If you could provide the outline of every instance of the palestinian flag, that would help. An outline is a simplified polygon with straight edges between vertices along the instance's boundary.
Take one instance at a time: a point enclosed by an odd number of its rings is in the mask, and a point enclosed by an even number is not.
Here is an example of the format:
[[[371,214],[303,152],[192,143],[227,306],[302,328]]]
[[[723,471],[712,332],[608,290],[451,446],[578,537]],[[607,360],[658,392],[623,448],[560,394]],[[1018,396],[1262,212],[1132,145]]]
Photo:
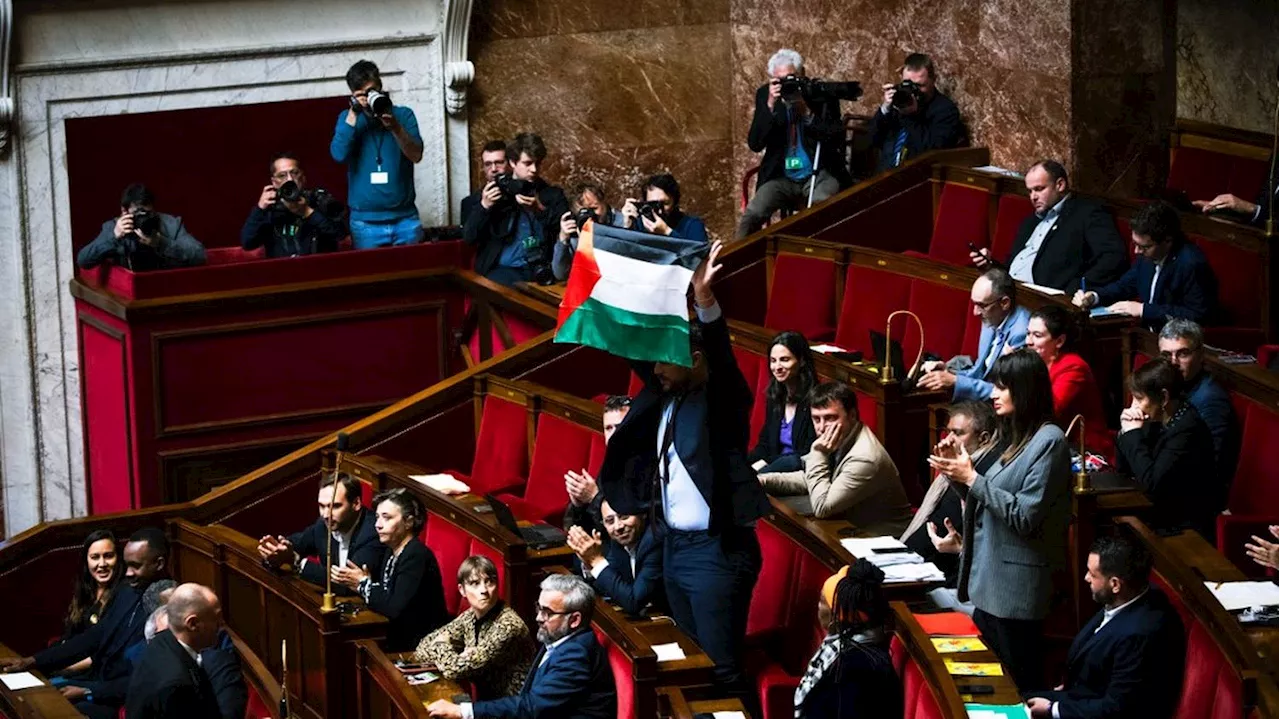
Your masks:
[[[555,341],[594,347],[627,359],[664,362],[691,367],[692,363],[689,341],[687,292],[694,272],[708,253],[710,244],[606,226],[589,220],[581,230],[566,289],[560,307]]]

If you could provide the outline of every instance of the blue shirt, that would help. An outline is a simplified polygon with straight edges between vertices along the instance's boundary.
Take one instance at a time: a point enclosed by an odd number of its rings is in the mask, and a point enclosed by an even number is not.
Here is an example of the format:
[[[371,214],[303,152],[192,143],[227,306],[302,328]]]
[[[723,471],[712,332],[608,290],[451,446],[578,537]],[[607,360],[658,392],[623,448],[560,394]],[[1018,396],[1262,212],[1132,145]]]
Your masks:
[[[1025,246],[1010,262],[1009,273],[1014,279],[1027,283],[1034,283],[1033,266],[1040,247],[1057,221],[1063,204],[1071,197],[1068,193],[1062,197],[1057,204],[1048,210],[1034,229]]]
[[[391,131],[383,128],[380,122],[357,112],[355,127],[346,124],[348,110],[343,110],[338,117],[331,145],[331,155],[335,161],[347,164],[348,198],[351,219],[359,221],[388,222],[416,216],[413,163],[404,155]],[[392,113],[408,135],[419,145],[422,141],[415,114],[409,107],[395,106]],[[387,172],[386,184],[373,184],[374,172]]]
[[[516,230],[503,248],[498,260],[498,267],[517,268],[524,268],[528,263],[526,248],[531,244],[537,246],[538,240],[534,235],[534,224],[531,213],[522,209],[518,211],[516,222]]]

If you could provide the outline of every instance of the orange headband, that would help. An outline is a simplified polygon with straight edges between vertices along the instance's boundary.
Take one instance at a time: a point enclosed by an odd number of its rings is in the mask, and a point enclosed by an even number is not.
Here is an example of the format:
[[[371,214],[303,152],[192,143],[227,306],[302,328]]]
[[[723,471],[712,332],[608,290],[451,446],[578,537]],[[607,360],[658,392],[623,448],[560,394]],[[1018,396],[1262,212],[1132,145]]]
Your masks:
[[[827,605],[832,611],[834,618],[839,621],[843,621],[847,618],[840,616],[840,612],[836,609],[834,600],[836,590],[839,583],[847,577],[850,567],[847,565],[840,569],[837,573],[828,578],[822,587],[821,594]],[[857,611],[853,620],[861,622],[865,622],[869,621],[868,615],[861,611]]]

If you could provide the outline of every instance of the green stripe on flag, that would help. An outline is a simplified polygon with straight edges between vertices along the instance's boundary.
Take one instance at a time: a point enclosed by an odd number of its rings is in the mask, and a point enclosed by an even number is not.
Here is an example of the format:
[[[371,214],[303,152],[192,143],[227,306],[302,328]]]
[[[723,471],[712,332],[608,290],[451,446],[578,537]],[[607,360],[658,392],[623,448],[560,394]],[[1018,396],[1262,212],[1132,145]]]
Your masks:
[[[670,363],[688,367],[693,365],[689,341],[688,320],[679,316],[643,314],[621,310],[590,297],[571,314],[565,319],[555,337],[556,343],[574,343],[593,347],[627,359]]]

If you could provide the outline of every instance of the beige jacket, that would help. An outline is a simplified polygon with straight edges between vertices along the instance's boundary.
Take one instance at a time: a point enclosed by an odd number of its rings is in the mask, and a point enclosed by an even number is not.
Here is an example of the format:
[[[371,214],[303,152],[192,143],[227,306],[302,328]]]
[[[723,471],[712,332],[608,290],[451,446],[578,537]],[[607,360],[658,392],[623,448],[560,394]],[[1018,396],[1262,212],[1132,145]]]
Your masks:
[[[833,468],[831,456],[812,449],[804,458],[805,471],[761,474],[760,479],[767,493],[778,496],[808,494],[815,518],[845,518],[863,532],[873,535],[899,536],[911,520],[912,511],[895,465],[872,431],[859,422],[834,456],[841,458]]]

